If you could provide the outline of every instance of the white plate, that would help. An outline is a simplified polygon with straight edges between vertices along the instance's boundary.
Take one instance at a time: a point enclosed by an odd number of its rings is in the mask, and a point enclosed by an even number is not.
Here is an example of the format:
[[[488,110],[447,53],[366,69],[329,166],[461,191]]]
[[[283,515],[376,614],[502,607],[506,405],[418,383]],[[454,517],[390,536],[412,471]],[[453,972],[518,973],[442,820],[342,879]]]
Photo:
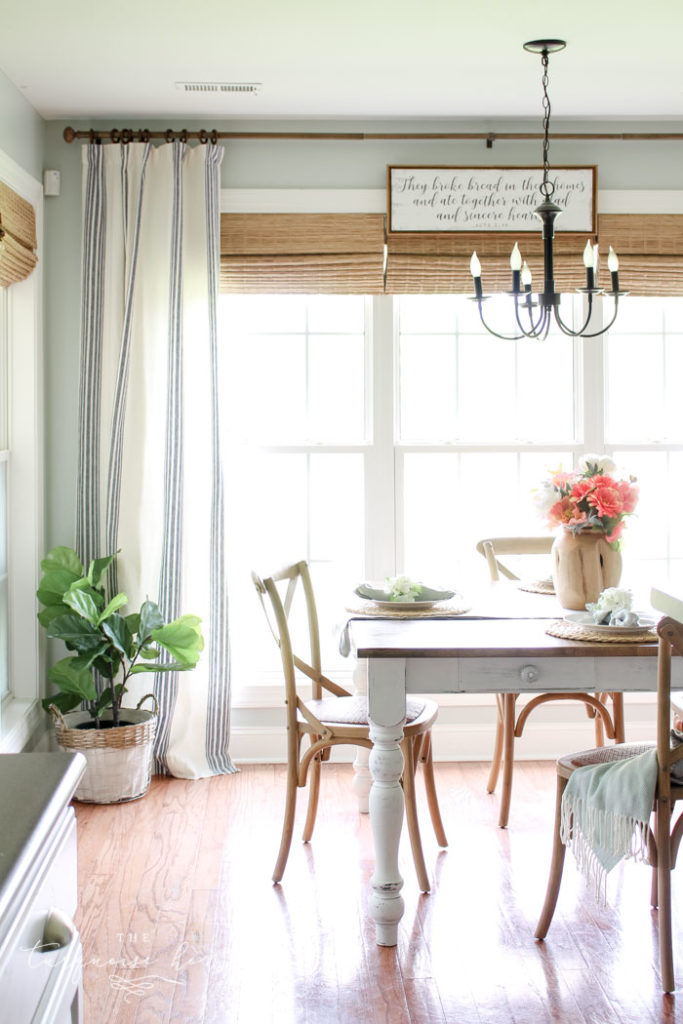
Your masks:
[[[616,626],[594,623],[592,616],[589,612],[577,612],[565,613],[564,620],[570,623],[587,627],[594,631],[615,635],[625,635],[643,632],[643,630],[649,630],[654,628],[656,620],[650,617],[639,615],[638,625],[626,627],[624,626]]]
[[[455,591],[433,588],[419,584],[425,599],[410,601],[390,600],[387,591],[380,586],[369,583],[365,583],[356,588],[354,592],[361,599],[373,602],[377,607],[388,610],[401,611],[416,611],[427,610],[442,602],[449,600],[455,596]]]

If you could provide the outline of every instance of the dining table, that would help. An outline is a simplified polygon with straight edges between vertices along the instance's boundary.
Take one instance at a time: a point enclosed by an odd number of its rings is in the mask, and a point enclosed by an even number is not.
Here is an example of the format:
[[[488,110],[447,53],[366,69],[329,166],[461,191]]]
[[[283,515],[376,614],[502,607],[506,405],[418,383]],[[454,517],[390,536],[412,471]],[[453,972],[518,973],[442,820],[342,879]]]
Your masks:
[[[406,694],[525,694],[544,693],[656,691],[657,636],[653,631],[651,639],[624,639],[617,643],[591,639],[571,639],[548,633],[568,615],[553,595],[526,592],[507,580],[479,591],[452,616],[422,612],[414,617],[369,612],[353,614],[347,625],[348,646],[366,680],[372,748],[369,755],[369,813],[375,852],[375,865],[369,904],[379,946],[395,946],[404,905],[398,855],[404,805],[401,784],[403,761],[400,746],[405,720]],[[673,686],[683,688],[683,659],[674,659]]]

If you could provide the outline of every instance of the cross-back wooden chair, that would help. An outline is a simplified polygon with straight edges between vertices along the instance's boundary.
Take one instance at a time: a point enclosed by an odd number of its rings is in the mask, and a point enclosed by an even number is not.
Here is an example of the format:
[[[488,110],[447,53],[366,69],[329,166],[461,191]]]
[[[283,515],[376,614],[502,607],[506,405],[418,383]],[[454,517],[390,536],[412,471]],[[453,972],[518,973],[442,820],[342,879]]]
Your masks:
[[[675,987],[672,942],[671,900],[671,875],[683,833],[683,812],[679,815],[672,828],[674,804],[683,798],[683,784],[680,763],[683,759],[683,744],[671,748],[671,654],[683,655],[683,600],[654,589],[651,595],[652,607],[665,615],[656,626],[659,637],[656,746],[657,756],[657,782],[654,805],[654,817],[649,836],[649,859],[653,867],[651,902],[658,912],[661,984],[664,992],[671,992]],[[560,821],[562,797],[570,776],[580,766],[619,760],[638,755],[654,744],[629,743],[597,748],[562,757],[557,762],[557,802],[551,866],[544,906],[535,933],[536,938],[544,939],[552,922],[560,887],[566,849],[560,838]],[[676,778],[672,778],[672,769],[677,765]]]
[[[605,736],[620,743],[624,740],[623,694],[619,693],[600,694],[551,692],[539,694],[526,703],[518,714],[516,705],[519,693],[496,694],[497,717],[493,756],[487,786],[487,792],[494,793],[502,764],[503,772],[501,799],[499,813],[499,827],[507,827],[509,818],[514,765],[514,743],[521,735],[531,713],[542,704],[557,700],[580,701],[585,705],[589,717],[594,718],[596,744],[601,747]],[[548,536],[523,536],[519,537],[491,537],[480,540],[476,546],[477,551],[486,559],[491,580],[496,583],[503,576],[510,580],[519,580],[519,576],[501,560],[501,556],[550,555],[553,538]],[[612,714],[606,704],[609,698],[612,702]]]
[[[373,748],[369,733],[367,697],[354,695],[322,674],[318,618],[309,569],[306,561],[300,561],[266,577],[251,574],[274,638],[280,650],[285,684],[288,759],[285,813],[280,847],[272,879],[277,884],[283,876],[291,844],[296,806],[297,790],[309,784],[308,807],[302,840],[307,843],[312,837],[317,812],[322,762],[328,760],[332,746],[343,744]],[[430,700],[407,698],[405,734],[401,746],[404,759],[403,786],[407,827],[420,890],[427,892],[430,888],[421,842],[416,804],[415,773],[419,762],[423,767],[428,806],[437,841],[444,848],[447,844],[436,795],[432,759],[431,730],[438,713],[438,705]],[[290,614],[299,582],[305,600],[309,653],[308,659],[295,655],[289,625]],[[297,690],[297,670],[311,681],[312,699],[304,700]],[[286,583],[284,599],[280,595],[277,583]],[[307,736],[310,744],[302,752],[302,741]]]

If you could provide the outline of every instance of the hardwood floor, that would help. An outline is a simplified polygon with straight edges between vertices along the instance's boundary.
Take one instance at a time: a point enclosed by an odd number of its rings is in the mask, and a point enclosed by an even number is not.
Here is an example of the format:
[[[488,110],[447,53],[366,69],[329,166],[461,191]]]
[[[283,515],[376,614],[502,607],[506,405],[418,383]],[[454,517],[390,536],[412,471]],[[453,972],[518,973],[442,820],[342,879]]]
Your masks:
[[[76,804],[79,834],[79,924],[84,952],[85,1024],[466,1024],[674,1024],[683,1021],[683,897],[674,884],[680,996],[662,997],[658,981],[656,914],[649,907],[650,872],[641,865],[623,864],[609,876],[607,908],[597,906],[569,856],[555,919],[545,943],[534,942],[533,931],[545,891],[554,799],[554,769],[550,763],[519,763],[516,770],[510,827],[503,831],[496,826],[498,799],[485,793],[486,769],[474,764],[437,764],[434,769],[450,849],[441,852],[434,841],[424,799],[422,825],[426,862],[435,884],[430,895],[419,895],[406,834],[402,841],[405,911],[397,949],[378,948],[367,910],[373,846],[367,817],[357,814],[349,765],[325,765],[319,818],[311,845],[298,842],[306,807],[300,800],[295,837],[282,885],[272,886],[270,879],[278,848],[284,795],[284,766],[245,766],[239,774],[193,782],[156,778],[143,801],[108,807]]]

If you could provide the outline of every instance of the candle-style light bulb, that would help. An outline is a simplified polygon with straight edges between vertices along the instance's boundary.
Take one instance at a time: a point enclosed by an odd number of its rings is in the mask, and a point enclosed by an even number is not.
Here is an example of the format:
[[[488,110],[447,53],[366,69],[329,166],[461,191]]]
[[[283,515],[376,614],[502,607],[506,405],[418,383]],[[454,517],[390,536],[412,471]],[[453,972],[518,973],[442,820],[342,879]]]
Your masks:
[[[475,289],[475,298],[479,299],[483,296],[481,278],[481,265],[475,250],[472,255],[470,262],[470,272],[473,276]]]
[[[526,289],[530,289],[532,281],[532,274],[528,265],[524,260],[521,272],[521,280]]]
[[[618,277],[619,261],[617,255],[610,245],[607,263],[611,276],[612,292],[619,292],[619,282]]]
[[[517,296],[520,292],[520,273],[522,265],[522,257],[517,243],[515,243],[510,256],[510,266],[512,270],[512,293]]]
[[[586,288],[592,291],[595,287],[595,272],[597,268],[597,257],[598,249],[597,245],[593,247],[588,239],[583,252],[583,260],[586,271]]]

